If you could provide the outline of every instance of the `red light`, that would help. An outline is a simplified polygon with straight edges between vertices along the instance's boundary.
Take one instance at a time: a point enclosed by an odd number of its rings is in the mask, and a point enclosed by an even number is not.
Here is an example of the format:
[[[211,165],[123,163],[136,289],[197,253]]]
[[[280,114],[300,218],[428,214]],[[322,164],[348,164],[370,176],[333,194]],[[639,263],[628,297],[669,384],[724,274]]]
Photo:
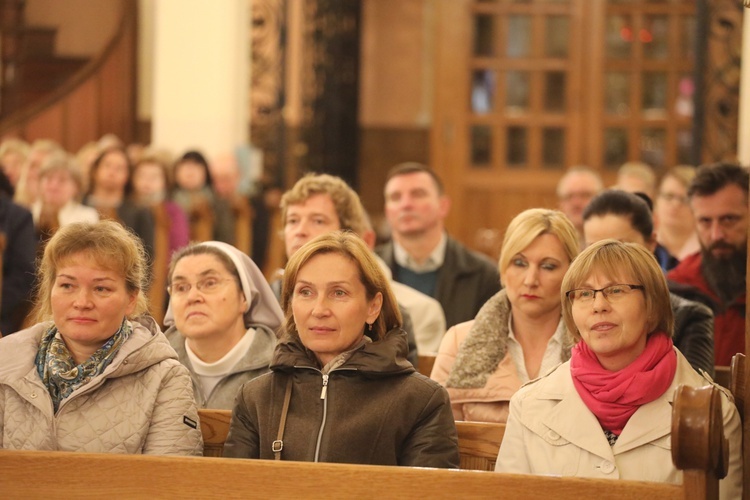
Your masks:
[[[620,35],[623,40],[629,42],[631,42],[633,38],[632,34],[632,30],[630,27],[626,26],[620,29]]]
[[[639,38],[642,43],[651,43],[653,40],[653,36],[651,32],[646,29],[641,29],[639,34]]]

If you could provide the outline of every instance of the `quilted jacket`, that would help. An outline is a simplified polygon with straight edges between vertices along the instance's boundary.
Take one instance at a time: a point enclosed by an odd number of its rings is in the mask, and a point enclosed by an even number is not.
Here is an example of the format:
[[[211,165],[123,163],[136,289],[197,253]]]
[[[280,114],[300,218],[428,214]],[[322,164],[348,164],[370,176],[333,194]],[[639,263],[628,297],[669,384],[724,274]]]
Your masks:
[[[42,334],[52,323],[40,323],[11,336],[0,339],[0,448],[141,454],[182,455],[202,455],[202,441],[189,373],[177,360],[176,354],[151,318],[142,318],[131,323],[133,332],[108,367],[101,373],[62,401],[55,415],[50,395],[38,375],[35,360]]]

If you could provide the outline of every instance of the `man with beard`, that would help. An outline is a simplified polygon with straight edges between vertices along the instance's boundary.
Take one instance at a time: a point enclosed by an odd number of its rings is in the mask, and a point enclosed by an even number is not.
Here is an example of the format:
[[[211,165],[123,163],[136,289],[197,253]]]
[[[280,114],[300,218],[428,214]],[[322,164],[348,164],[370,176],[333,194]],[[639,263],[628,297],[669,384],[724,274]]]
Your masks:
[[[385,214],[391,229],[393,241],[377,248],[376,251],[391,269],[394,280],[409,286],[439,301],[445,313],[447,327],[473,319],[483,304],[500,290],[500,279],[496,264],[486,257],[470,250],[446,234],[444,223],[450,207],[450,201],[444,192],[442,182],[432,170],[418,163],[404,163],[394,167],[388,174],[385,187]]]
[[[679,265],[670,271],[666,277],[675,282],[697,288],[714,302],[715,319],[714,323],[715,363],[718,367],[730,365],[732,356],[738,352],[745,352],[745,309],[748,221],[748,190],[750,177],[748,171],[737,165],[721,163],[700,167],[688,190],[688,196],[702,250],[682,260]]]

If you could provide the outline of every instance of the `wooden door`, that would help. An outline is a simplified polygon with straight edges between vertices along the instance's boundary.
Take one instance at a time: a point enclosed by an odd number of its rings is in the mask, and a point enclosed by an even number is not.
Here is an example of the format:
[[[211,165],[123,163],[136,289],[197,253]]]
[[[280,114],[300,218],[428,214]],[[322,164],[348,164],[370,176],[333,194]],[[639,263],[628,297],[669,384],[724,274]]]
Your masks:
[[[505,227],[518,212],[531,207],[556,207],[555,185],[568,167],[583,164],[599,170],[610,184],[618,167],[627,160],[645,160],[658,169],[686,162],[691,142],[694,45],[695,7],[694,0],[438,0],[436,29],[435,116],[431,142],[431,164],[445,181],[453,206],[447,224],[450,232],[468,245],[496,257]]]

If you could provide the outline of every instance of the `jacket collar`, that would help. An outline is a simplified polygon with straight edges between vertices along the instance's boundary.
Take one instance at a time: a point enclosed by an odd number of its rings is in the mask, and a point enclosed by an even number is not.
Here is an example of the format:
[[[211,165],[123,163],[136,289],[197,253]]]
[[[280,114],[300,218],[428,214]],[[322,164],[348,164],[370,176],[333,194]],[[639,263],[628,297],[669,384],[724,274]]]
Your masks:
[[[266,325],[254,324],[249,328],[255,328],[256,332],[248,351],[253,355],[243,357],[232,369],[229,374],[230,375],[267,368],[271,360],[270,354],[266,355],[265,353],[270,353],[277,340],[275,335]],[[175,326],[171,326],[165,333],[165,335],[176,352],[179,360],[183,364],[194,374],[194,371],[185,347],[185,339]]]
[[[444,259],[441,269],[450,269],[451,275],[451,279],[456,276],[474,273],[481,269],[479,261],[470,258],[470,254],[464,250],[456,240],[446,233],[446,242]],[[396,269],[396,262],[394,254],[394,243],[391,241],[377,248],[377,252],[386,264],[390,267],[392,271]]]
[[[49,397],[40,397],[47,391],[37,373],[35,360],[42,334],[51,326],[51,322],[43,322],[4,338],[0,342],[0,384],[5,383],[12,387],[20,394],[38,394],[29,400],[42,411],[52,411]],[[168,359],[176,359],[176,354],[160,331],[154,320],[148,316],[142,316],[131,321],[133,332],[104,372],[93,379],[84,387],[89,388],[99,384],[103,379],[125,376],[139,371]],[[23,378],[19,378],[19,374],[23,374]]]
[[[575,390],[570,373],[569,362],[566,362],[548,375],[549,384],[543,386],[553,385],[553,390],[541,390],[536,397],[541,400],[550,400],[559,402],[538,420],[538,424],[531,422],[531,430],[545,439],[553,442],[565,440],[584,450],[604,458],[613,459],[613,453],[597,419],[585,405]]]
[[[482,307],[477,314],[471,329],[460,347],[453,366],[446,382],[446,387],[457,388],[477,388],[485,386],[489,377],[496,369],[507,353],[511,307],[505,290],[501,290],[488,300]],[[569,360],[571,346],[564,341],[561,354],[561,361]]]
[[[603,433],[592,432],[592,429],[602,429],[593,413],[585,405],[573,385],[569,362],[563,364],[547,376],[549,383],[545,383],[536,394],[537,399],[559,401],[552,409],[540,418],[541,427],[531,430],[541,435],[545,432],[556,435],[592,453],[605,458],[609,458],[670,435],[671,429],[671,418],[674,393],[678,385],[685,382],[692,369],[686,359],[677,351],[678,363],[674,379],[664,394],[655,400],[640,407],[629,420],[614,446],[610,447]]]
[[[475,257],[456,240],[448,236],[445,252],[444,263],[444,267],[451,269],[454,276],[458,276],[466,274],[472,274],[477,272],[481,272],[483,268],[480,260]]]
[[[395,329],[388,332],[383,340],[365,343],[361,348],[354,351],[346,362],[339,369],[355,370],[373,377],[380,377],[411,373],[416,371],[413,366],[406,358],[408,352],[407,335],[402,329]],[[289,371],[295,368],[313,368],[320,371],[320,367],[314,354],[303,345],[299,339],[286,336],[279,341],[276,347],[270,369],[276,371]]]
[[[614,446],[610,447],[598,421],[576,393],[571,381],[570,386],[573,392],[566,393],[559,402],[541,421],[544,426],[558,434],[562,438],[585,450],[604,458],[623,453],[669,435],[671,430],[671,414],[672,410],[671,399],[672,387],[658,399],[640,407],[629,420]]]

